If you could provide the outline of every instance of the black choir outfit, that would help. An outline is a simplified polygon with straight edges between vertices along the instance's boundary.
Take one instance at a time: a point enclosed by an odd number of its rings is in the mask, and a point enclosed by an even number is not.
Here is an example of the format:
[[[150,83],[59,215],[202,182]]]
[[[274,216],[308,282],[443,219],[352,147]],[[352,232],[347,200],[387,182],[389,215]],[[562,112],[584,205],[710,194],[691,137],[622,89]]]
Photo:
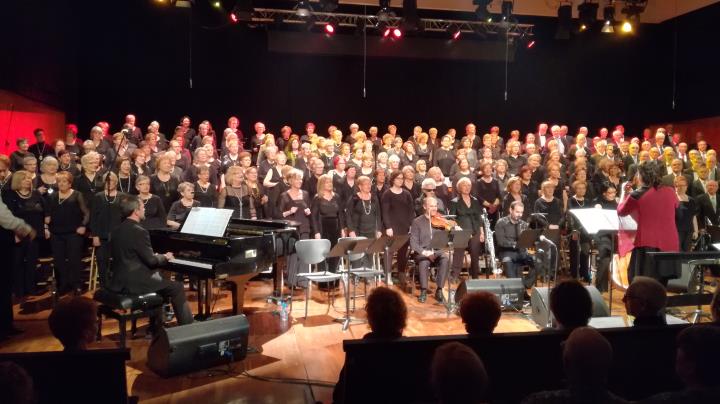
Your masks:
[[[60,193],[56,192],[47,197],[46,216],[50,219],[49,228],[51,235],[50,240],[52,251],[58,291],[61,295],[65,291],[79,290],[82,285],[80,278],[84,243],[84,236],[77,233],[78,228],[88,226],[90,219],[90,212],[82,194],[72,189],[71,195],[60,199]]]
[[[414,201],[410,193],[403,187],[400,193],[395,193],[391,187],[383,194],[381,201],[383,225],[385,229],[392,229],[394,237],[408,234],[412,223],[415,217],[414,210]],[[408,256],[408,244],[406,243],[397,252],[397,268],[401,283],[404,283]],[[391,257],[386,257],[386,268],[390,268],[391,262]]]
[[[145,214],[145,219],[140,222],[140,225],[147,230],[167,228],[167,214],[161,199],[156,195],[151,194],[147,200],[140,197],[140,201],[144,204]]]
[[[13,261],[10,268],[13,291],[16,297],[21,298],[34,293],[36,285],[35,279],[36,267],[39,256],[39,249],[40,239],[44,237],[44,222],[46,201],[39,192],[35,190],[26,196],[22,195],[17,191],[9,191],[2,194],[3,201],[15,217],[23,220],[36,231],[37,236],[33,241],[26,237],[14,244]]]
[[[313,234],[319,234],[321,239],[327,239],[331,241],[331,245],[335,246],[341,235],[341,231],[346,227],[345,212],[342,206],[341,197],[334,192],[330,200],[319,194],[312,200],[310,208],[311,212],[311,225]],[[328,269],[332,272],[336,272],[338,267],[338,258],[327,258]]]
[[[310,217],[305,214],[305,209],[310,208],[311,204],[310,195],[305,191],[301,190],[301,197],[297,200],[292,198],[288,191],[281,194],[278,203],[278,211],[284,219],[294,221],[298,223],[297,229],[300,239],[306,239],[310,238],[311,230],[311,224]],[[295,286],[298,284],[297,273],[306,272],[299,270],[299,263],[297,254],[291,253],[287,259],[287,271],[288,269],[287,279],[288,285]],[[283,216],[283,212],[288,212],[293,207],[297,207],[296,212],[287,216]]]
[[[569,243],[570,271],[573,278],[580,279],[586,282],[590,283],[589,257],[590,259],[590,243],[591,239],[582,226],[570,212],[569,210],[593,208],[592,200],[588,198],[579,199],[574,196],[569,198],[568,203],[568,211],[566,215],[566,222],[568,231],[574,235],[575,241],[572,236]]]
[[[96,247],[96,257],[98,268],[98,280],[101,285],[107,285],[109,273],[110,248],[109,244],[111,231],[119,225],[122,221],[122,217],[120,205],[121,193],[117,192],[114,196],[109,196],[104,190],[94,195],[92,203],[90,205],[90,231],[92,237],[98,237],[100,241],[100,246]]]
[[[182,199],[179,199],[172,204],[170,209],[167,214],[167,220],[177,222],[182,226],[193,207],[200,207],[200,202],[194,199],[191,206],[184,205]]]
[[[150,177],[150,192],[155,195],[157,195],[161,200],[164,208],[167,212],[174,201],[180,199],[180,195],[178,191],[178,187],[180,183],[179,179],[171,175],[167,181],[163,181],[159,178],[157,173]]]
[[[688,201],[679,201],[679,204],[675,211],[675,219],[679,240],[679,251],[689,252],[691,246],[694,229],[693,220],[697,215],[699,210],[698,205],[694,198],[688,196]]]
[[[218,193],[215,185],[209,182],[206,186],[202,186],[198,181],[194,181],[194,199],[199,202],[201,207],[217,207],[218,203]]]
[[[471,231],[473,235],[466,249],[459,248],[454,250],[452,274],[454,278],[458,277],[463,264],[465,251],[467,250],[470,254],[470,264],[469,273],[472,279],[477,279],[479,275],[479,258],[483,248],[483,244],[480,240],[484,224],[481,217],[482,206],[478,200],[472,196],[469,197],[469,205],[461,195],[452,200],[450,205],[449,214],[455,216],[455,220],[462,229]]]

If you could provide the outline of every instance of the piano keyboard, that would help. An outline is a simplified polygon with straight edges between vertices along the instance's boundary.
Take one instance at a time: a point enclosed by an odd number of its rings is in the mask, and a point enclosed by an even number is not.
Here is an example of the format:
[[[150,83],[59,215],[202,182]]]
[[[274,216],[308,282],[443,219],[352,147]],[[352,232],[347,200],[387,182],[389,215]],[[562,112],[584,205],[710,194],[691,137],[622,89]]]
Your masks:
[[[195,267],[208,270],[212,270],[213,269],[213,265],[212,264],[203,262],[187,260],[183,259],[174,258],[174,259],[168,261],[169,263],[177,265],[182,265]]]

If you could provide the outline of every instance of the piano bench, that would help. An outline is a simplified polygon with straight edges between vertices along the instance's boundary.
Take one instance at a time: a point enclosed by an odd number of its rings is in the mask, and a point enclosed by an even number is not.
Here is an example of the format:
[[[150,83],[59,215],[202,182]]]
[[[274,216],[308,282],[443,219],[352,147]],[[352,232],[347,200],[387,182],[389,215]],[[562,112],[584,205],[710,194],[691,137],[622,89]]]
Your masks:
[[[132,295],[115,292],[104,289],[98,289],[94,295],[94,299],[99,303],[97,315],[98,317],[98,327],[97,340],[99,341],[102,336],[102,315],[117,320],[119,324],[119,344],[121,348],[126,348],[126,326],[127,320],[131,320],[131,337],[135,337],[137,329],[136,323],[138,318],[150,317],[156,312],[160,311],[164,303],[164,299],[160,296],[154,293],[139,295]]]

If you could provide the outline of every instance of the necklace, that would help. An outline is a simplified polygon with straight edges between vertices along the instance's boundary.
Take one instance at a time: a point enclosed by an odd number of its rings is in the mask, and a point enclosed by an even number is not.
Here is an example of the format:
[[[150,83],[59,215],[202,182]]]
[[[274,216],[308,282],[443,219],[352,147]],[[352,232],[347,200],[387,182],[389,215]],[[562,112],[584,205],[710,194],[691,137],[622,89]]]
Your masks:
[[[74,190],[70,189],[69,192],[65,198],[62,198],[60,192],[58,192],[58,205],[59,205],[63,204],[66,200],[70,198],[74,192]]]
[[[208,189],[209,189],[210,183],[208,183],[208,185],[203,188],[203,187],[199,181],[197,183],[199,188],[202,193],[207,193]]]
[[[361,199],[361,200],[363,207],[364,213],[366,216],[371,214],[372,208],[372,203],[371,201],[367,201],[368,203],[366,207],[365,201],[366,202],[365,200]]]
[[[30,192],[27,193],[27,195],[25,195],[18,190],[17,192],[16,190],[17,195],[21,197],[23,199],[28,199],[30,198],[32,193]]]
[[[145,207],[148,203],[152,196],[153,195],[149,195],[149,197],[145,199],[143,199],[141,195],[140,199]]]
[[[123,188],[122,182],[122,178],[118,178],[118,185],[120,188],[121,192],[129,193],[131,188],[131,176],[128,176],[127,179],[128,187],[127,185],[127,190],[126,192]]]
[[[582,201],[578,199],[576,198],[578,197],[573,196],[573,198],[580,207],[584,207],[585,203],[585,199],[583,197]]]
[[[111,204],[115,203],[115,202],[117,198],[117,192],[110,201],[109,196],[107,192],[104,192],[103,194],[105,199],[107,203]]]

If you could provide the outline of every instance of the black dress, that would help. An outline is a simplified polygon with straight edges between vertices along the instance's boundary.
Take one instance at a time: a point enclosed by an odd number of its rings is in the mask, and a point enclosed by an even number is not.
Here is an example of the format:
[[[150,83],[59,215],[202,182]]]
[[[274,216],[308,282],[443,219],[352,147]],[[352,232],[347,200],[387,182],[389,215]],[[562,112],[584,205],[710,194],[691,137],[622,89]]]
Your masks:
[[[679,247],[680,251],[690,251],[690,247],[694,230],[693,223],[693,218],[698,214],[698,205],[694,198],[688,196],[688,201],[680,201],[675,213],[675,219],[680,243]]]
[[[99,281],[103,285],[107,285],[109,278],[110,253],[111,254],[109,239],[111,231],[122,223],[122,217],[120,205],[121,193],[119,192],[113,197],[108,196],[103,190],[94,195],[92,203],[90,205],[90,224],[91,236],[100,238],[100,246],[96,248],[96,256],[98,268]]]
[[[49,229],[51,234],[50,242],[52,247],[54,266],[57,279],[58,290],[62,292],[81,288],[80,276],[82,263],[84,237],[77,233],[77,228],[89,225],[90,214],[81,192],[73,191],[67,198],[61,199],[58,192],[48,195],[46,216],[50,217]]]
[[[179,181],[176,177],[170,175],[168,181],[162,181],[155,173],[150,179],[151,193],[158,196],[161,200],[164,208],[168,212],[173,202],[181,198],[178,191]]]
[[[484,202],[492,204],[495,200],[502,201],[500,187],[498,181],[493,178],[490,182],[486,182],[483,178],[478,178],[474,185],[473,194],[483,206]],[[496,223],[500,215],[498,210],[502,207],[498,207],[496,211],[492,213],[488,212],[488,216],[493,226]]]
[[[201,207],[217,207],[218,199],[218,195],[217,190],[215,185],[210,182],[206,187],[202,187],[197,180],[194,184],[194,196],[195,200],[199,202]]]
[[[193,200],[192,206],[188,207],[183,204],[181,200],[176,200],[172,205],[167,215],[167,220],[176,222],[182,225],[186,219],[193,207],[199,207],[200,203],[196,200]]]
[[[258,211],[260,207],[255,205],[255,198],[253,198],[246,184],[243,183],[240,187],[229,186],[223,189],[220,193],[218,207],[228,209],[233,209],[233,218],[251,219],[252,217],[258,218]]]
[[[136,195],[138,194],[138,190],[136,188],[136,183],[137,175],[131,172],[130,176],[123,178],[118,176],[118,189],[119,191],[127,194]]]
[[[297,208],[296,213],[284,217],[284,219],[294,221],[298,223],[298,234],[300,239],[307,239],[310,237],[311,227],[310,217],[305,214],[304,210],[310,207],[311,203],[310,197],[307,191],[301,190],[301,198],[297,200],[293,199],[287,191],[282,193],[279,198],[277,207],[280,217],[285,212],[289,211],[293,206]],[[296,275],[300,272],[298,258],[296,253],[292,252],[288,257],[287,262],[287,271],[288,269],[287,279],[288,285],[295,286],[298,284]],[[301,272],[307,272],[304,268]]]
[[[79,175],[74,178],[73,184],[73,188],[77,191],[83,194],[84,200],[88,203],[88,207],[90,210],[95,195],[104,189],[105,183],[101,172],[96,173],[93,179],[89,179],[82,171]]]
[[[568,212],[566,212],[566,221],[568,232],[576,232],[577,236],[577,240],[570,239],[569,244],[570,266],[570,271],[572,276],[577,279],[581,279],[587,282],[590,282],[589,263],[590,242],[591,238],[569,211],[573,209],[584,209],[593,208],[592,199],[585,197],[581,202],[574,197],[568,199]]]
[[[547,201],[542,198],[538,198],[535,202],[533,213],[544,213],[549,225],[556,225],[560,226],[563,222],[562,211],[562,204],[560,199],[553,197],[552,201]]]
[[[415,218],[414,209],[414,200],[409,192],[403,187],[399,194],[394,193],[392,189],[388,189],[383,195],[381,201],[383,225],[384,229],[393,229],[393,236],[407,235]],[[407,253],[409,242],[403,245],[397,252],[397,269],[403,283],[408,257]],[[386,257],[385,267],[390,269],[390,261],[391,257]]]
[[[37,236],[33,241],[26,237],[19,242],[14,244],[13,262],[10,271],[12,275],[11,281],[16,297],[23,297],[35,291],[35,281],[36,267],[39,254],[39,239],[44,237],[45,199],[36,191],[32,191],[28,197],[24,197],[15,191],[7,191],[2,196],[3,200],[14,216],[23,220],[37,232]]]
[[[147,230],[154,229],[161,229],[167,227],[167,214],[160,198],[156,195],[150,195],[149,199],[141,201],[145,204],[145,219],[139,223],[140,225]]]
[[[455,152],[452,150],[448,150],[441,148],[439,148],[433,151],[433,159],[432,166],[436,166],[440,168],[444,176],[449,177],[451,172],[451,169],[456,160]]]
[[[332,246],[336,245],[342,229],[345,228],[345,213],[341,203],[341,197],[337,194],[333,194],[332,198],[328,200],[318,194],[311,202],[311,227],[314,234],[320,234],[320,238],[330,240]],[[337,271],[338,258],[328,258],[328,264],[329,270],[333,272]]]

